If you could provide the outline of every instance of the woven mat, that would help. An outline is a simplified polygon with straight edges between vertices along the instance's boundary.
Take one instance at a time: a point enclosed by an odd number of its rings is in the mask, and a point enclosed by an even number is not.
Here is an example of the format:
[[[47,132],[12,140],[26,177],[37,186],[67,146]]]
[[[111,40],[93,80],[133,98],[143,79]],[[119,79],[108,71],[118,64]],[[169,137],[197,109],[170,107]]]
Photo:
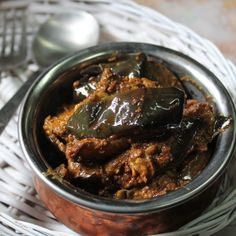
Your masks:
[[[17,1],[6,1],[0,3],[0,9],[14,8],[23,7],[27,9],[28,25],[27,24],[28,55],[27,64],[21,66],[8,71],[2,71],[0,81],[0,108],[9,99],[24,81],[26,81],[30,74],[38,69],[37,65],[33,64],[30,46],[34,35],[40,25],[52,14],[68,11],[75,11],[79,9],[85,10],[91,13],[95,16],[99,23],[101,31],[100,42],[123,41],[131,41],[151,43],[168,47],[181,52],[195,59],[201,63],[214,73],[222,82],[226,87],[232,96],[233,100],[236,101],[234,93],[236,90],[236,69],[232,62],[224,58],[220,51],[207,39],[202,38],[192,31],[184,26],[172,21],[159,13],[149,8],[137,4],[128,0],[111,1],[113,0],[103,0],[97,1],[93,0],[77,1],[76,0],[24,1],[19,0]],[[31,171],[26,163],[18,141],[17,128],[17,112],[0,137],[0,227],[0,235],[54,235],[63,236],[77,235],[57,221],[44,207],[37,195],[34,189],[31,178]],[[218,231],[230,223],[236,216],[236,190],[228,192],[230,182],[226,174],[224,181],[220,187],[217,196],[212,204],[201,216],[175,232],[162,234],[168,236],[199,234],[197,235],[209,235]],[[0,31],[2,26],[0,21]]]

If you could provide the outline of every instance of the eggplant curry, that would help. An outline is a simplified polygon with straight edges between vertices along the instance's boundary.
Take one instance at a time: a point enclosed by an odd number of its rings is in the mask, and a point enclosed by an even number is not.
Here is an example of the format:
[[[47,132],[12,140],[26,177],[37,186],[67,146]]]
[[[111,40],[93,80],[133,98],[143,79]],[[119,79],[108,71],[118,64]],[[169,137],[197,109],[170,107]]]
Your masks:
[[[45,119],[43,128],[48,139],[64,154],[65,162],[49,172],[61,177],[76,187],[100,196],[117,199],[145,199],[160,196],[184,186],[188,183],[202,171],[209,161],[211,156],[211,147],[215,136],[222,131],[223,123],[228,122],[229,118],[217,116],[210,102],[195,100],[188,94],[181,80],[163,63],[148,57],[141,53],[110,57],[107,62],[88,66],[81,70],[71,89],[73,96],[72,102],[61,107],[56,115],[50,115]]]

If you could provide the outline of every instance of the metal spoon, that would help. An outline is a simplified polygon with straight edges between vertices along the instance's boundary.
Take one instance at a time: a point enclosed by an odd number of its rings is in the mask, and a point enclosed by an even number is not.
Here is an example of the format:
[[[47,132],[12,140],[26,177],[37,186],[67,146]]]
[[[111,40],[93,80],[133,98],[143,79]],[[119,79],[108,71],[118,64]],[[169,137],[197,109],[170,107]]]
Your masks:
[[[72,13],[65,13],[53,16],[46,21],[40,28],[34,39],[32,48],[35,61],[41,67],[45,67],[51,64],[57,60],[63,57],[72,52],[91,46],[96,45],[98,41],[99,37],[99,26],[97,22],[93,16],[88,13],[81,11],[77,11]],[[23,84],[13,97],[6,103],[0,111],[0,134],[2,133],[11,118],[25,95],[30,86],[32,85],[39,73],[38,72],[30,77],[27,82]]]
[[[33,43],[33,47],[34,57],[38,65],[42,67],[48,66],[59,59],[63,57],[69,53],[91,46],[96,45],[98,41],[99,37],[99,27],[97,22],[94,17],[86,12],[79,11],[72,14],[70,13],[65,13],[60,15],[56,15],[48,19],[40,28],[35,38]]]

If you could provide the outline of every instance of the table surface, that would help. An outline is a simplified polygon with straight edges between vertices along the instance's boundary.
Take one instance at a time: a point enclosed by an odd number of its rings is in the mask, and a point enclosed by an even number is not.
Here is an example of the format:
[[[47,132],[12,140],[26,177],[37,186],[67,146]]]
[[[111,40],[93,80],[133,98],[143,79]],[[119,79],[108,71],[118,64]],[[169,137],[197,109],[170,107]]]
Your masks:
[[[235,64],[236,62],[236,0],[190,0],[192,1],[186,0],[134,0],[137,2],[150,7],[157,10],[172,19],[187,26],[192,29],[196,32],[201,36],[207,38],[216,44],[227,58],[230,58]]]
[[[190,0],[192,1],[186,0],[134,0],[137,2],[157,10],[165,15],[175,21],[183,24],[194,30],[196,32],[201,36],[207,38],[211,41],[217,45],[217,46],[226,57],[230,59],[236,64],[236,0]],[[236,236],[236,220],[228,226],[213,236]]]

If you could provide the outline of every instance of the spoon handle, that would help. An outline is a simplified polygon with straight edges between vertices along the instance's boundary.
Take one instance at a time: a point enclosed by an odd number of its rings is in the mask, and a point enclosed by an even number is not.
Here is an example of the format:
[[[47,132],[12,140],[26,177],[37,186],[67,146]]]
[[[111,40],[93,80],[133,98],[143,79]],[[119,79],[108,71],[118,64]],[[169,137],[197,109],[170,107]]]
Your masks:
[[[36,71],[38,72],[34,72],[29,78],[19,89],[7,103],[1,108],[0,113],[0,136],[3,131],[14,114],[19,105],[30,87],[33,83],[37,77],[41,72],[42,71]]]

